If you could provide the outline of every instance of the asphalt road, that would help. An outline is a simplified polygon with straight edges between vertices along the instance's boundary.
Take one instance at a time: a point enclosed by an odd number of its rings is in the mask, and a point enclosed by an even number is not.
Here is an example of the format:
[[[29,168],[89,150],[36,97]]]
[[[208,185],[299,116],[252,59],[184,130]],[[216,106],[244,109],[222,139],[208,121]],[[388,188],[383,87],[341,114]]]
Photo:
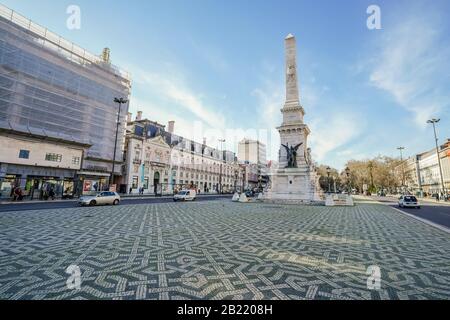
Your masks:
[[[398,201],[396,198],[386,197],[372,197],[373,199],[386,204],[390,206],[394,207],[402,211],[420,218],[425,219],[434,223],[445,227],[450,228],[450,205],[430,203],[423,201],[419,201],[421,207],[420,209],[412,208],[400,208],[398,205]]]
[[[17,211],[35,210],[52,209],[71,208],[79,206],[76,200],[69,200],[67,201],[53,201],[31,202],[25,202],[10,204],[0,204],[0,212]],[[150,197],[141,199],[133,198],[122,198],[120,205],[142,204],[155,203],[164,203],[173,201],[172,197]],[[228,195],[197,195],[196,201],[207,201],[230,198],[231,200],[232,195],[226,194]]]

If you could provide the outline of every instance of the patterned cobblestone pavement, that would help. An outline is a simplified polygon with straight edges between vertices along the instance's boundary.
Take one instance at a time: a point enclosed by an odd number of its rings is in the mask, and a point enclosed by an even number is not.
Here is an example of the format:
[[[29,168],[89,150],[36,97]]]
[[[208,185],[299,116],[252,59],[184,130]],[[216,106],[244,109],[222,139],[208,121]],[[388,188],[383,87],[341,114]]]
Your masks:
[[[178,203],[133,205],[112,207],[76,208],[39,211],[9,212],[0,214],[0,299],[450,299],[450,235],[407,217],[383,205],[359,203],[353,208],[331,208],[327,207],[233,203],[229,201],[214,201],[201,203]],[[65,271],[70,264],[80,266],[82,283],[79,290],[66,288],[66,281],[69,276]],[[366,269],[373,264],[381,268],[381,290],[368,290]]]

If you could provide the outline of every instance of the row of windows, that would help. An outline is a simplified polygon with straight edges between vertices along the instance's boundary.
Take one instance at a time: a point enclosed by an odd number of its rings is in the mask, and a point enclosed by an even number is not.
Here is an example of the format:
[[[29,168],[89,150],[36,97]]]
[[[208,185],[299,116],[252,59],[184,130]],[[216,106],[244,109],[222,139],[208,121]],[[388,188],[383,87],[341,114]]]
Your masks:
[[[45,159],[46,161],[57,162],[61,162],[62,160],[62,155],[60,154],[52,153],[48,153],[45,155]],[[21,149],[19,152],[19,158],[22,159],[29,159],[30,155],[30,150]],[[76,156],[73,156],[72,159],[72,164],[75,165],[79,165],[81,160],[81,158]]]

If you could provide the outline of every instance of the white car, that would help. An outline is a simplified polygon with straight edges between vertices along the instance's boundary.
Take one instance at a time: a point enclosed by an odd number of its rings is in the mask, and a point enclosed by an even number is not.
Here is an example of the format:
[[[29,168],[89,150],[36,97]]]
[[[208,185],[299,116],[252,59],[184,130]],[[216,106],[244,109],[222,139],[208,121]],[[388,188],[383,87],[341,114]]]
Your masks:
[[[409,207],[421,209],[418,201],[416,197],[412,195],[402,195],[399,199],[398,203],[399,207],[403,208],[404,207]]]
[[[194,190],[182,190],[175,195],[174,194],[173,201],[195,201],[196,199],[196,191]]]
[[[108,191],[104,191],[95,195],[89,196],[81,196],[78,202],[81,206],[87,205],[91,206],[100,205],[108,205],[106,204],[118,205],[120,202],[120,195],[115,192]]]

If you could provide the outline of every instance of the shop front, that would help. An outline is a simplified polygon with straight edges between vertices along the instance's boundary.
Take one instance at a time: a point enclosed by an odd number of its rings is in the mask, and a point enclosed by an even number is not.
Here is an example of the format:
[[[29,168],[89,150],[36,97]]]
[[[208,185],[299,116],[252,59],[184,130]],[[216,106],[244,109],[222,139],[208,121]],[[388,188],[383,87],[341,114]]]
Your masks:
[[[8,174],[3,177],[0,178],[0,198],[12,198],[13,196],[13,192],[15,187],[20,185],[21,176],[19,175],[12,174]]]
[[[47,200],[50,198],[57,198],[68,199],[73,198],[74,194],[74,178],[63,177],[47,176],[28,176],[26,180],[25,190],[25,195],[32,199]]]
[[[21,195],[21,199],[36,200],[45,200],[50,197],[55,198],[69,198],[73,197],[74,189],[74,180],[75,170],[34,166],[30,166],[2,163],[0,166],[0,198],[5,199],[15,199],[14,192],[19,190]]]
[[[81,195],[92,195],[98,192],[103,191],[109,191],[109,174],[105,173],[101,173],[81,171],[77,176],[78,182],[76,186],[76,194]]]

